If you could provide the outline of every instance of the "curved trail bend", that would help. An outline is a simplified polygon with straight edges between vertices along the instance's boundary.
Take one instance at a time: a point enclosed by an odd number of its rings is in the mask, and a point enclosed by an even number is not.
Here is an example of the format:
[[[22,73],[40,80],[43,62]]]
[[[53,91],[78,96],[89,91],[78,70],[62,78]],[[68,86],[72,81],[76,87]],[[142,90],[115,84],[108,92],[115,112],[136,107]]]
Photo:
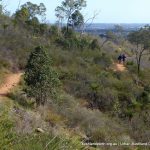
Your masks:
[[[0,97],[4,97],[7,96],[8,93],[17,85],[18,85],[21,79],[21,77],[23,73],[13,73],[15,74],[11,74],[7,75],[6,79],[5,79],[3,84],[1,85],[0,86]]]
[[[4,97],[7,96],[8,93],[17,85],[18,85],[21,79],[21,76],[24,74],[20,72],[18,73],[16,73],[7,75],[7,76],[3,84],[1,85],[0,86],[0,97]],[[126,67],[122,64],[115,63],[113,69],[114,67],[114,71],[119,71],[121,72],[126,71]]]

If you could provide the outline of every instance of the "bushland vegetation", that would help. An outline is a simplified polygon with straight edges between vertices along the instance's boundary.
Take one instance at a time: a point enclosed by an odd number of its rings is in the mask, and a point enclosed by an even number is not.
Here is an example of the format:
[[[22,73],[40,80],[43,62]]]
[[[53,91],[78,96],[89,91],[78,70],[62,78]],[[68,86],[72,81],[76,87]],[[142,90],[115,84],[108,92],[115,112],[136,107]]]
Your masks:
[[[68,0],[63,2],[61,7],[57,7],[56,12],[65,11],[66,7],[72,7],[74,11],[67,16],[68,22],[66,27],[59,28],[61,26],[49,25],[42,22],[45,16],[46,9],[44,4],[37,5],[29,2],[25,4],[11,16],[7,16],[4,12],[0,14],[0,70],[18,71],[19,69],[26,72],[19,86],[12,92],[8,95],[9,99],[13,100],[12,105],[6,107],[6,111],[0,108],[3,117],[0,121],[1,139],[0,147],[7,150],[10,145],[14,149],[22,149],[25,147],[28,149],[66,149],[70,150],[79,149],[114,149],[111,147],[83,147],[80,142],[148,142],[150,135],[149,127],[150,123],[150,77],[149,66],[146,65],[149,61],[148,55],[141,55],[145,59],[140,60],[140,73],[137,73],[139,62],[135,61],[140,55],[135,56],[135,43],[138,42],[139,47],[148,52],[149,47],[149,27],[146,27],[137,32],[129,34],[129,41],[123,37],[121,37],[121,30],[117,36],[112,33],[108,33],[109,36],[105,39],[91,35],[78,33],[68,24],[80,25],[81,21],[77,20],[77,16],[82,19],[80,9],[85,6],[85,1],[74,1],[81,2],[73,5],[67,4]],[[113,70],[117,57],[121,53],[125,53],[128,57],[128,61],[125,65],[126,71]],[[37,128],[43,129],[44,133],[35,133]],[[131,147],[120,147],[117,149],[131,149]],[[14,122],[10,119],[9,115],[15,117]],[[60,19],[65,16],[56,16]],[[138,37],[138,41],[133,37]]]

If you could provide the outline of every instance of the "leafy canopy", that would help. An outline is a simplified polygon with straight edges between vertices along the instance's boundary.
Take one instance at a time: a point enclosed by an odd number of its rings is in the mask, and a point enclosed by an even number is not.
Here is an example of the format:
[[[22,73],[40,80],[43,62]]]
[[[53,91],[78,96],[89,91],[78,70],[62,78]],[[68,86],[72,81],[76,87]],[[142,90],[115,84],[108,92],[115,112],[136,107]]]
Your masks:
[[[67,28],[69,25],[73,26],[77,26],[81,25],[82,21],[83,23],[83,18],[84,18],[80,11],[82,10],[82,8],[86,7],[86,1],[84,0],[64,0],[61,5],[62,6],[59,6],[55,9],[56,13],[56,17],[60,19],[61,18],[65,18],[67,22]]]
[[[45,12],[46,12],[46,8],[44,4],[42,3],[39,4],[39,5],[31,3],[32,2],[28,2],[24,4],[21,6],[21,9],[16,11],[15,16],[16,19],[19,19],[27,21],[32,20],[34,18],[42,17],[40,18],[43,20],[44,20],[46,15]]]

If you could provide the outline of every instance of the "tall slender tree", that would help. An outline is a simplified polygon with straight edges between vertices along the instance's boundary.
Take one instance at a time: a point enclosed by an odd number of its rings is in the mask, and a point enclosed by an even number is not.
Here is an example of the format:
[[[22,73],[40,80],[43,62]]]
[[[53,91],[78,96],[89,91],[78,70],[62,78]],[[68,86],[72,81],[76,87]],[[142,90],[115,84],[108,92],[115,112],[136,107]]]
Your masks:
[[[79,18],[80,20],[84,18],[83,17],[80,11],[82,10],[82,8],[86,7],[86,1],[84,0],[64,0],[61,5],[62,6],[58,6],[55,10],[56,12],[56,17],[60,18],[58,17],[61,17],[57,14],[59,14],[59,12],[63,12],[62,15],[63,13],[63,17],[66,19],[67,27],[67,31],[70,25],[71,26],[72,26],[77,23],[79,26],[79,21],[80,23]],[[78,20],[78,21],[75,20],[79,19]]]
[[[135,31],[133,32],[128,35],[128,39],[131,43],[135,45],[135,48],[133,50],[134,55],[135,53],[137,65],[137,70],[138,74],[140,73],[141,65],[142,57],[145,55],[149,55],[150,53],[150,26],[144,26],[146,27],[139,29],[141,30]]]

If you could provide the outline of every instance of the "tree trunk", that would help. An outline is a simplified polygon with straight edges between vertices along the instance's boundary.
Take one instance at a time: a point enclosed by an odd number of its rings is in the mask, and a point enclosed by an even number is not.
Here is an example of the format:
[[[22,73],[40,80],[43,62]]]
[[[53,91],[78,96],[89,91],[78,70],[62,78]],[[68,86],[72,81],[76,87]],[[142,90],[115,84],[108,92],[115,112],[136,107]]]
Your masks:
[[[68,17],[67,24],[67,34],[69,30],[69,21],[70,17]]]
[[[138,64],[138,76],[140,74],[141,62],[142,54],[139,55]]]
[[[138,63],[138,71],[137,69],[138,72],[138,76],[140,73],[140,63]]]

